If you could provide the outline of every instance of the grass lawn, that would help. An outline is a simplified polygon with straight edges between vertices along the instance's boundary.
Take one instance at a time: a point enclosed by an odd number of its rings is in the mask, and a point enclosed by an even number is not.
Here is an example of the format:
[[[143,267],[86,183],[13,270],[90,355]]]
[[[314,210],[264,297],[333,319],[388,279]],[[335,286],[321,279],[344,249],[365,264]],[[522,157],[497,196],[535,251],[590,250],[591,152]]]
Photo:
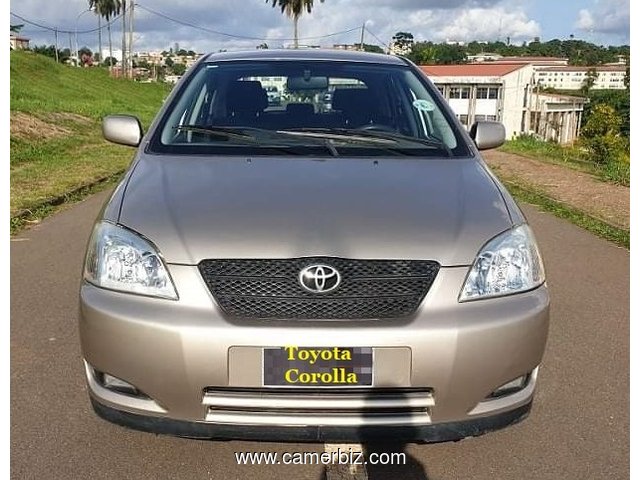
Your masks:
[[[580,151],[577,147],[563,147],[554,143],[541,141],[525,136],[507,142],[499,149],[509,153],[513,153],[560,165],[591,174],[605,181],[627,186],[630,184],[630,166],[628,162],[620,161],[612,161],[605,165],[599,165],[584,159]]]
[[[77,68],[61,65],[46,57],[29,52],[11,51],[10,62],[11,134],[10,138],[11,216],[30,214],[46,211],[44,204],[94,182],[99,179],[112,178],[125,169],[131,160],[134,149],[106,143],[102,137],[100,123],[103,116],[112,113],[128,113],[138,116],[144,125],[148,126],[170,90],[166,84],[150,83],[145,84],[110,78],[105,68]],[[20,223],[12,220],[12,230]]]
[[[542,210],[551,213],[557,217],[567,220],[576,225],[598,236],[628,249],[630,248],[630,231],[625,229],[616,227],[601,220],[593,217],[582,211],[550,197],[543,192],[538,190],[532,186],[515,179],[502,177],[501,181],[517,201],[527,203],[538,206]]]

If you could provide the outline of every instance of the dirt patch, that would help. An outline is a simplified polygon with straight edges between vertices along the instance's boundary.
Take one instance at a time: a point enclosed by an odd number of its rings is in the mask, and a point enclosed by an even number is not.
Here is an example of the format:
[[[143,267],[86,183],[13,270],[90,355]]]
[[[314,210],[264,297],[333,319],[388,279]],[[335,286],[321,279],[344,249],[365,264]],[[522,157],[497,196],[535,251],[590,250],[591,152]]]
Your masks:
[[[506,178],[511,178],[524,184],[530,185],[550,197],[573,207],[614,226],[629,229],[630,203],[629,188],[601,181],[590,174],[514,154],[494,150],[482,153],[488,165],[498,174]]]
[[[78,114],[66,112],[57,112],[53,113],[46,114],[46,119],[56,122],[63,121],[72,122],[74,123],[86,125],[93,123],[93,121],[91,118]]]
[[[21,112],[11,112],[10,119],[10,135],[12,137],[24,140],[41,140],[54,138],[70,134],[69,130],[53,123],[46,122],[32,115]]]

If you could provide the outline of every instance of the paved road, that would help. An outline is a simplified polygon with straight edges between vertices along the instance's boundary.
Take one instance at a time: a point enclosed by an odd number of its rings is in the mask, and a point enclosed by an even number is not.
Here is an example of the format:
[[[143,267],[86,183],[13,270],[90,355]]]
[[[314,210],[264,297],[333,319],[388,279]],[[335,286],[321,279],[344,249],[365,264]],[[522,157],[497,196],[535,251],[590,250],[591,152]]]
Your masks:
[[[233,451],[323,451],[324,445],[195,441],[135,432],[101,421],[90,411],[80,359],[76,322],[78,285],[83,251],[92,223],[106,195],[101,193],[59,214],[11,241],[11,463],[13,479],[119,478],[152,479],[253,479],[262,478],[323,479],[323,466],[237,466]],[[628,479],[629,447],[629,252],[599,239],[563,221],[529,208],[525,209],[535,229],[545,257],[552,296],[552,324],[547,353],[541,370],[538,396],[529,420],[509,429],[456,443],[406,446],[411,464],[391,470],[369,470],[369,478],[464,479]]]

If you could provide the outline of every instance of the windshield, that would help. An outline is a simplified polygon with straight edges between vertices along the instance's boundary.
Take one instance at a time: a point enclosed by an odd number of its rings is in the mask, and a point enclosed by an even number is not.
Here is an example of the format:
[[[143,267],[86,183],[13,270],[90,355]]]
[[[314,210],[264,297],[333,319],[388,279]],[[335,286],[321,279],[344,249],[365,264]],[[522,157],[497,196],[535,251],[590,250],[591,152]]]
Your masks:
[[[150,144],[150,151],[182,154],[270,155],[274,154],[352,156],[375,155],[468,156],[469,151],[449,115],[442,108],[443,104],[434,89],[409,66],[322,61],[239,61],[235,62],[202,62],[190,75],[168,107]]]

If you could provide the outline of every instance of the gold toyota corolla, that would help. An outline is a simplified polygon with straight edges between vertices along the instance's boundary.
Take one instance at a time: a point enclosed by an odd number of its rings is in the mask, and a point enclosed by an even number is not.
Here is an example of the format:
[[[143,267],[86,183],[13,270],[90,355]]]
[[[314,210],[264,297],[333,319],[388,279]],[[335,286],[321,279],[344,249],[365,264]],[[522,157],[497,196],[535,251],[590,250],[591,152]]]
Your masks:
[[[194,437],[305,440],[356,440],[393,435],[417,441],[452,440],[507,426],[528,416],[548,332],[549,301],[542,261],[532,232],[518,206],[484,163],[478,151],[502,144],[505,128],[497,122],[476,122],[467,134],[430,81],[408,60],[392,56],[337,51],[267,50],[206,55],[179,82],[145,135],[136,117],[117,115],[104,118],[103,131],[109,141],[138,147],[133,163],[98,218],[89,241],[80,296],[80,335],[90,397],[98,416],[137,429]],[[269,103],[268,91],[281,100]]]

